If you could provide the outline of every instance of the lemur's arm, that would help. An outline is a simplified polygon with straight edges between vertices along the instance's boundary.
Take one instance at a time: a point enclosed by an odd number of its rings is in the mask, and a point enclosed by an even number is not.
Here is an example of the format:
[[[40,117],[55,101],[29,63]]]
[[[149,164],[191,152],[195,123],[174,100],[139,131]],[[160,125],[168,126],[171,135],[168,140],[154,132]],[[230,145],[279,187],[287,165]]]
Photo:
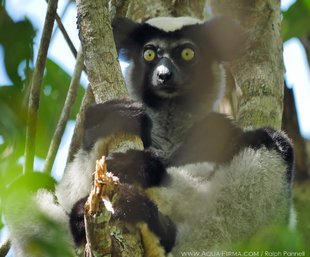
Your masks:
[[[90,151],[96,142],[101,138],[105,138],[113,134],[122,133],[129,133],[137,135],[142,139],[145,149],[151,144],[150,130],[152,126],[151,121],[145,111],[144,107],[140,103],[124,98],[122,99],[117,99],[90,106],[86,111],[85,118],[83,141],[83,147],[86,151]],[[130,150],[125,153],[116,153],[110,154],[107,158],[107,166],[109,170],[119,177],[122,183],[134,184],[138,184],[143,187],[158,186],[165,177],[166,171],[159,157],[155,156],[155,154],[148,150],[143,151],[135,150]]]
[[[265,147],[270,150],[276,150],[288,165],[287,177],[290,184],[291,181],[293,170],[294,157],[292,144],[288,138],[283,132],[267,127],[251,131],[244,131],[236,125],[236,123],[225,115],[217,113],[210,113],[207,117],[193,126],[188,133],[183,144],[175,153],[171,161],[170,165],[182,165],[184,164],[208,161],[218,163],[228,163],[238,152],[247,147],[257,149],[263,147]]]
[[[91,150],[95,143],[101,138],[105,138],[113,134],[124,133],[128,133],[137,135],[141,137],[145,148],[146,148],[151,144],[150,131],[152,126],[151,121],[145,112],[143,105],[139,102],[135,102],[127,98],[120,99],[116,99],[104,102],[105,103],[91,105],[86,109],[84,125],[83,144],[83,148],[88,151]]]
[[[112,216],[112,220],[121,220],[133,223],[142,222],[146,222],[150,230],[158,236],[166,251],[170,251],[174,244],[176,231],[174,225],[169,218],[160,213],[157,208],[157,205],[141,192],[136,189],[133,185],[140,185],[142,188],[159,185],[166,175],[166,170],[159,158],[150,151],[129,150],[125,153],[114,153],[109,155],[106,160],[108,170],[120,178],[120,193],[114,207],[116,212]],[[95,105],[88,108],[85,114],[85,119],[83,139],[83,149],[88,152],[91,153],[93,147],[98,140],[119,133],[128,133],[140,136],[145,147],[150,146],[150,138],[151,122],[146,114],[142,105],[127,99],[118,99]],[[72,209],[70,216],[70,227],[75,243],[79,245],[85,241],[84,208],[87,196],[77,202]]]

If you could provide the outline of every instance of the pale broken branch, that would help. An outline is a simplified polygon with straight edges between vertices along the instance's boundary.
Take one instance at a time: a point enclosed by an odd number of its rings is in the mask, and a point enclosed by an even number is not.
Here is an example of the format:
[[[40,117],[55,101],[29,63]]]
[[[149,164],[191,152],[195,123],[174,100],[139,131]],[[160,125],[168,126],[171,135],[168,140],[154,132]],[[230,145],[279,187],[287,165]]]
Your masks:
[[[104,155],[101,159],[96,162],[96,171],[94,175],[94,182],[85,206],[85,213],[84,217],[85,221],[85,226],[87,241],[85,248],[84,255],[86,257],[99,257],[110,256],[121,257],[129,256],[142,257],[144,252],[143,248],[141,245],[141,237],[139,229],[130,224],[110,221],[111,216],[114,212],[114,204],[119,194],[120,186],[119,179],[110,172],[107,171],[107,168]],[[127,234],[123,232],[127,230]]]
[[[84,256],[90,257],[93,256],[105,256],[112,253],[112,243],[109,223],[110,221],[111,215],[114,211],[112,206],[118,194],[119,188],[119,179],[109,172],[107,172],[107,169],[104,156],[96,162],[96,171],[94,177],[94,182],[89,196],[85,206],[85,213],[84,217],[86,226],[85,228],[87,237],[87,242]]]

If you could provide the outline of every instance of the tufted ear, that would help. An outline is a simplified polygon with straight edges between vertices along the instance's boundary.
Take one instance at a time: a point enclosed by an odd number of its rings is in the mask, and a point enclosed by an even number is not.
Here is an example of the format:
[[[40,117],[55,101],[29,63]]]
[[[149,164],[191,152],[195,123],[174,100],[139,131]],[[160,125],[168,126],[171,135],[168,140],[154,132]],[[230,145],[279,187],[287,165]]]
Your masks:
[[[244,48],[245,36],[241,28],[237,23],[230,19],[223,16],[216,16],[204,22],[205,30],[206,28],[205,35],[213,48],[215,50],[215,54],[218,59],[222,61],[228,61],[239,56]]]
[[[118,17],[113,20],[112,25],[113,33],[116,46],[118,52],[118,54],[121,49],[130,49],[136,42],[132,35],[141,24],[135,22],[127,18],[119,17]]]

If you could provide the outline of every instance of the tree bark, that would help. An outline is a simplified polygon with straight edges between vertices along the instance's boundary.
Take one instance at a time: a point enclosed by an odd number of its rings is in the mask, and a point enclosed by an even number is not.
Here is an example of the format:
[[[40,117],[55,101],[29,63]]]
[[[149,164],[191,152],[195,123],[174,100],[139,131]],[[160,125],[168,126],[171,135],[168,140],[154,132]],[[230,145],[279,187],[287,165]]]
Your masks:
[[[77,0],[78,22],[80,37],[83,49],[88,77],[90,84],[96,103],[100,103],[111,99],[123,97],[128,95],[124,80],[122,75],[114,42],[108,5],[109,1],[95,0]],[[122,245],[127,249],[143,248],[142,241],[140,233],[136,233],[137,229],[120,223],[117,227],[109,223],[110,212],[103,207],[100,215],[92,215],[92,212],[86,211],[84,215],[87,239],[84,256],[90,257],[95,256],[110,256],[116,251],[112,245],[111,235],[115,229],[122,238],[127,234],[132,234],[136,236],[133,241],[127,240],[122,241]],[[135,148],[141,147],[142,143],[138,137],[131,137],[134,142]],[[89,197],[94,201],[101,202],[99,195],[93,194],[93,190]],[[106,156],[110,153],[109,149],[102,154]],[[122,252],[112,255],[115,256],[122,256]],[[142,256],[143,252],[135,256]],[[129,143],[130,147],[133,144]]]
[[[252,0],[254,1],[238,0],[227,1],[221,0],[209,0],[210,6],[213,14],[220,14],[231,17],[239,22],[244,30],[247,40],[244,53],[240,58],[229,63],[229,67],[237,85],[241,91],[241,95],[237,95],[238,103],[238,108],[236,117],[240,126],[254,128],[262,127],[268,125],[278,129],[281,128],[281,122],[283,110],[283,69],[282,48],[280,0]]]
[[[109,1],[97,0],[88,1],[86,0],[76,0],[78,17],[79,34],[82,44],[86,65],[88,77],[94,94],[96,103],[99,103],[108,100],[121,97],[128,96],[128,94],[119,63],[116,48],[114,42],[110,19],[110,14],[108,4]]]

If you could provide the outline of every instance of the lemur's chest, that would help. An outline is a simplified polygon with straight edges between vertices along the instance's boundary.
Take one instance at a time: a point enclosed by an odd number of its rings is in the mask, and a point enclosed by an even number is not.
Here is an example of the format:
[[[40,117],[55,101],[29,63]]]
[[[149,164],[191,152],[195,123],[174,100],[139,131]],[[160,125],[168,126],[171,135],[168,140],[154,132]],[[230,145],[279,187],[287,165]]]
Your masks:
[[[194,115],[184,111],[182,111],[174,105],[168,105],[164,107],[157,110],[148,110],[148,113],[152,121],[152,125],[153,125],[151,133],[152,142],[151,149],[164,159],[164,161],[168,160],[175,151],[184,141],[187,132],[197,119]]]

